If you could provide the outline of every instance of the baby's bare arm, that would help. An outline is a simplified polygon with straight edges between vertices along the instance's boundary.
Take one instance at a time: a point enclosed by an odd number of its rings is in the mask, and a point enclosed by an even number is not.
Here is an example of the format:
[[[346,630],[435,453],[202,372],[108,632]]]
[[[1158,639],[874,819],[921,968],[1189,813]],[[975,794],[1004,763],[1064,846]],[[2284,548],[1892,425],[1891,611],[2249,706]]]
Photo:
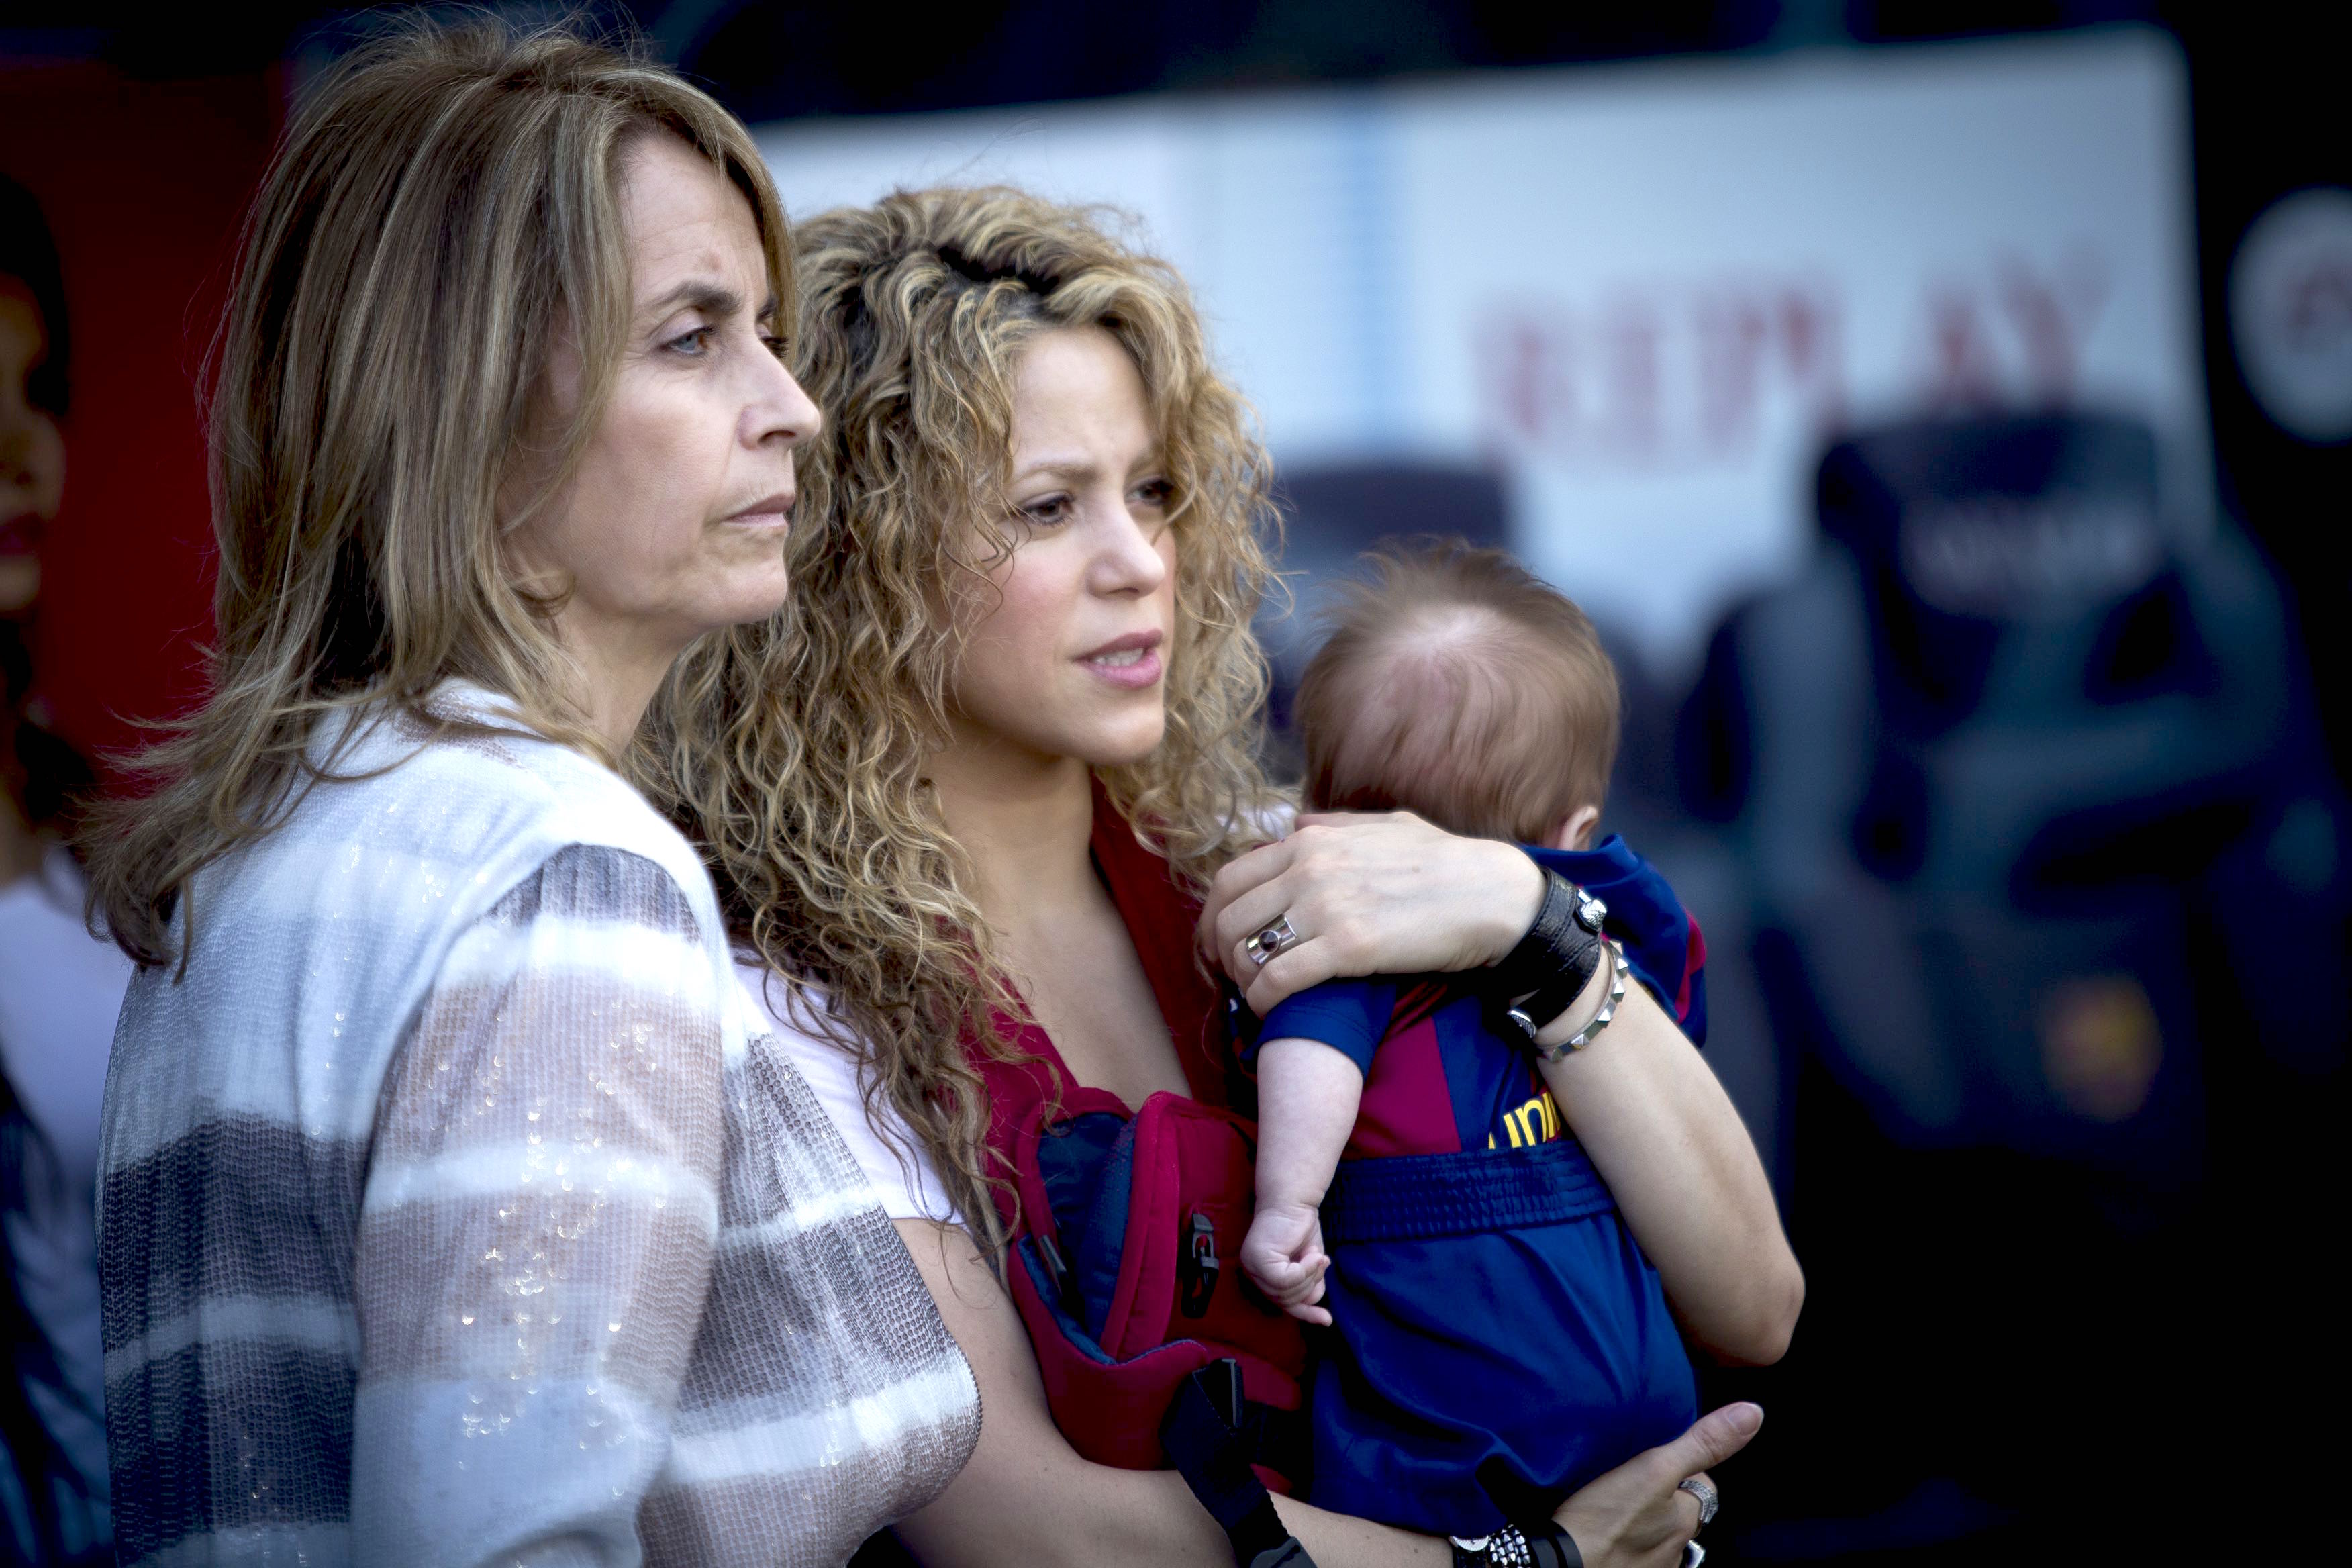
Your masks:
[[[1363,1076],[1349,1058],[1332,1047],[1307,1038],[1282,1038],[1263,1045],[1256,1058],[1259,1111],[1259,1145],[1255,1171],[1258,1208],[1315,1208],[1321,1203],[1356,1121],[1363,1088]]]
[[[1294,1037],[1263,1046],[1257,1059],[1261,1133],[1256,1165],[1257,1206],[1240,1259],[1250,1277],[1272,1301],[1301,1321],[1328,1325],[1331,1314],[1320,1306],[1328,1260],[1322,1244],[1318,1210],[1354,1123],[1362,1091],[1362,1075],[1349,1057],[1320,1042]]]

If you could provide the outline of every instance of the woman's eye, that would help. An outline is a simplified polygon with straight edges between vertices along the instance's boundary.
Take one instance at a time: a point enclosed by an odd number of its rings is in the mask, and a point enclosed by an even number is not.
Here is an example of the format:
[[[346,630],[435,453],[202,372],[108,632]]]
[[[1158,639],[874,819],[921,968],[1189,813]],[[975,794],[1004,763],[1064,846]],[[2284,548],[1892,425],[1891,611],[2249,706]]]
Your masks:
[[[1138,500],[1148,506],[1163,509],[1171,503],[1175,487],[1168,480],[1155,479],[1137,487],[1135,493]]]
[[[671,340],[664,345],[666,349],[691,357],[698,357],[708,350],[715,330],[708,325],[692,330]]]
[[[1024,504],[1021,510],[1024,517],[1034,522],[1049,524],[1065,521],[1068,514],[1070,503],[1067,496],[1055,495]]]
[[[790,346],[788,340],[778,334],[762,334],[761,342],[771,353],[781,362],[787,359]]]

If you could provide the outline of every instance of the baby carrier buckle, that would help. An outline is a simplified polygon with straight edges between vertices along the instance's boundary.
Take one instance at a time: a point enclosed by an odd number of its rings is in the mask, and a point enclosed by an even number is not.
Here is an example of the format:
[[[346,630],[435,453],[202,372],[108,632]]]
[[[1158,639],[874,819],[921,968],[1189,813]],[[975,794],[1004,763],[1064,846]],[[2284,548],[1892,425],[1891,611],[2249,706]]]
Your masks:
[[[1213,1222],[1207,1214],[1196,1208],[1188,1216],[1186,1243],[1180,1275],[1180,1309],[1188,1319],[1205,1316],[1221,1271]]]

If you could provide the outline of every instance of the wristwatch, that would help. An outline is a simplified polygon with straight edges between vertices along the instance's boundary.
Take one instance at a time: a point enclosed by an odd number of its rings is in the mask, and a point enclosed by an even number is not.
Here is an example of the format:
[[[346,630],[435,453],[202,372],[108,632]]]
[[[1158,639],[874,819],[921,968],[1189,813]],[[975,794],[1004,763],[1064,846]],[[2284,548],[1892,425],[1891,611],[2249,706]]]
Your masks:
[[[1573,1540],[1565,1530],[1554,1523],[1534,1537],[1515,1526],[1507,1526],[1487,1536],[1473,1539],[1449,1538],[1454,1568],[1583,1568],[1583,1559]]]
[[[1546,868],[1543,897],[1532,926],[1513,950],[1493,967],[1486,993],[1493,1010],[1522,1032],[1530,1046],[1540,1029],[1577,998],[1602,961],[1606,904],[1558,873]]]

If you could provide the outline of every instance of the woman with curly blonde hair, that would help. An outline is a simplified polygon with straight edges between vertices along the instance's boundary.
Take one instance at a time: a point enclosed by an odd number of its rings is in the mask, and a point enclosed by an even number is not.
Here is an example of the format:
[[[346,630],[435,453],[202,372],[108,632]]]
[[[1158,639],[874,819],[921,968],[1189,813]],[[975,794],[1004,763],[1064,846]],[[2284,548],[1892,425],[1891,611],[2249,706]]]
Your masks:
[[[1408,816],[1319,820],[1269,844],[1287,810],[1254,760],[1265,666],[1248,620],[1270,582],[1268,463],[1240,398],[1211,366],[1199,318],[1174,272],[1112,238],[1098,216],[1002,189],[934,189],[819,216],[796,229],[802,307],[793,369],[828,412],[827,431],[803,451],[792,604],[775,618],[723,632],[680,666],[656,772],[714,868],[752,982],[798,1064],[873,1178],[981,1383],[987,1415],[977,1453],[945,1496],[900,1528],[924,1563],[1223,1563],[1229,1545],[1175,1475],[1090,1464],[1057,1431],[1034,1352],[993,1265],[1016,1211],[1004,1197],[1005,1083],[1108,1092],[1132,1108],[1156,1093],[1223,1099],[1216,1003],[1194,937],[1241,981],[1256,1009],[1331,974],[1466,969],[1519,945],[1544,891],[1535,864],[1513,846],[1450,837]],[[1578,1492],[1560,1510],[1591,1564],[1671,1563],[1696,1524],[1675,1485],[1744,1444],[1759,1414],[1735,1406]],[[1282,1500],[1280,1521],[1324,1563],[1444,1563],[1445,1544]],[[1649,1056],[1688,1047],[1654,1005],[1629,1005],[1616,1099],[1632,1102]],[[1612,1181],[1663,1189],[1693,1179],[1687,1166],[1634,1152],[1609,1171]],[[1654,1107],[1626,1142],[1687,1150],[1697,1134]],[[1591,1017],[1598,982],[1561,1016]],[[1720,1237],[1664,1247],[1676,1263]]]

